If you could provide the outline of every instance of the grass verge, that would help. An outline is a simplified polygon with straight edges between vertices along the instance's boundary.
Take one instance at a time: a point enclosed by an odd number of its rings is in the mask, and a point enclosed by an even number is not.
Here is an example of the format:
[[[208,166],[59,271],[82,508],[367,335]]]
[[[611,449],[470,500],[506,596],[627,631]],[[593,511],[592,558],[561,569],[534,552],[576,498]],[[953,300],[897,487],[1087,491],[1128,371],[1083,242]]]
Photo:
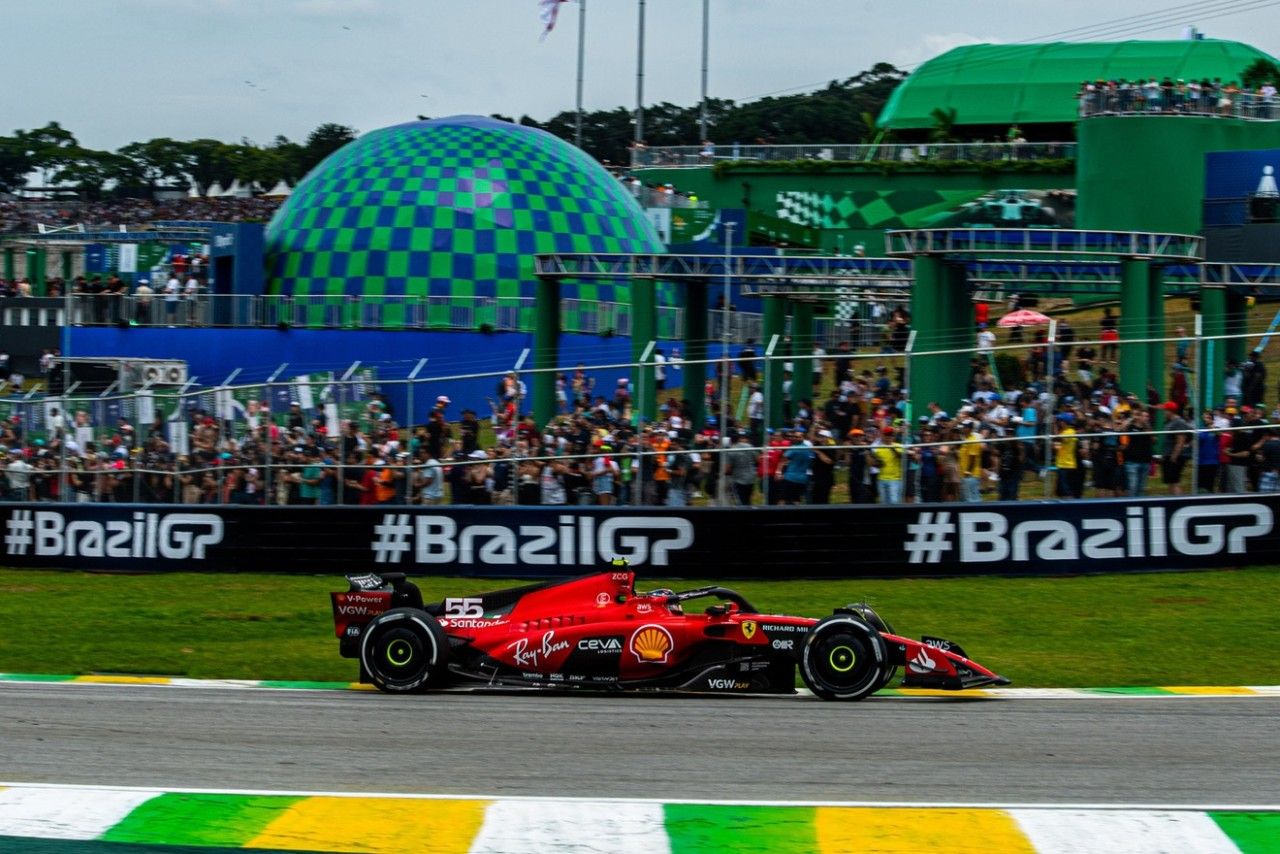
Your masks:
[[[1280,566],[1226,571],[1039,579],[860,580],[743,582],[732,585],[764,611],[820,616],[844,602],[868,600],[904,635],[927,633],[955,640],[979,661],[1025,686],[1228,685],[1280,683],[1280,635],[1274,631],[1274,603],[1280,600]],[[119,673],[209,678],[347,680],[356,677],[355,663],[338,657],[326,593],[344,587],[341,578],[256,575],[173,574],[128,576],[1,569],[0,574],[0,672],[84,674]],[[419,579],[427,601],[502,587],[506,583],[469,579]],[[707,581],[643,582],[640,587],[695,587]]]

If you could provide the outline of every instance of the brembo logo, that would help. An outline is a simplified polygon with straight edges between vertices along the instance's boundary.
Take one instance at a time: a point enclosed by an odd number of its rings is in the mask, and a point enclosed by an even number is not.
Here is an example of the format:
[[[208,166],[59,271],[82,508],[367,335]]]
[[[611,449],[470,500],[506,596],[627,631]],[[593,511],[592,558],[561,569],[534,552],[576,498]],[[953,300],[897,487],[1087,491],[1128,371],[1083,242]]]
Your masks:
[[[62,512],[17,510],[7,522],[5,541],[7,554],[52,557],[164,558],[175,560],[204,560],[209,547],[220,544],[224,533],[224,523],[218,515],[203,513],[160,513],[134,512],[131,520],[96,521],[83,519],[67,522]]]
[[[413,518],[412,529],[400,533],[402,542],[412,535],[414,560],[419,564],[500,565],[588,565],[617,557],[625,558],[633,565],[668,566],[671,552],[687,549],[695,541],[692,522],[678,517],[615,517],[602,520],[589,516],[560,515],[557,525],[527,525],[511,526],[492,524],[459,526],[453,518],[441,515],[421,515]],[[384,540],[390,535],[381,529],[373,546],[376,553],[389,555],[390,562],[399,562],[401,551],[391,551]],[[409,527],[406,521],[395,523]]]
[[[911,563],[938,563],[946,553],[957,552],[956,558],[964,563],[1097,560],[1116,560],[1178,556],[1201,557],[1247,553],[1249,539],[1269,535],[1275,526],[1272,508],[1259,502],[1187,505],[1171,512],[1164,506],[1126,507],[1123,516],[1028,520],[1012,524],[1003,513],[992,511],[921,511],[910,525],[904,547]]]

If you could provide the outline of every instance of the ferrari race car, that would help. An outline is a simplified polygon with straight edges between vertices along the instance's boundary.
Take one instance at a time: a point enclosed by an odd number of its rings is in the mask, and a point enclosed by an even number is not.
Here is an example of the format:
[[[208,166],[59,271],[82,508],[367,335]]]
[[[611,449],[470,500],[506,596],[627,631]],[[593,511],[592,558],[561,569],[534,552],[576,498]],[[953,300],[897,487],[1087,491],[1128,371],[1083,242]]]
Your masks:
[[[860,700],[888,685],[902,666],[905,686],[956,690],[1010,682],[971,660],[957,644],[931,636],[918,641],[900,636],[867,604],[848,605],[821,619],[764,614],[737,592],[723,587],[635,592],[635,573],[617,568],[563,581],[554,581],[424,604],[419,589],[400,572],[347,576],[349,590],[330,593],[341,655],[360,661],[360,679],[386,692],[413,692],[465,684],[607,689],[660,689],[698,692],[795,694],[795,667],[814,695],[827,700]],[[717,600],[700,612],[685,611],[688,604],[699,599]]]

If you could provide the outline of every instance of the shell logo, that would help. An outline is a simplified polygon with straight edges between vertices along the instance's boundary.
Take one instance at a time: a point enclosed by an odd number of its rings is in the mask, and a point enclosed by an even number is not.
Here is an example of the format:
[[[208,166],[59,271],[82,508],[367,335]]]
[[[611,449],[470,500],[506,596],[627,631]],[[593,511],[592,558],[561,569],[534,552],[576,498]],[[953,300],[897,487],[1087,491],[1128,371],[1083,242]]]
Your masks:
[[[628,647],[640,663],[664,664],[668,662],[670,654],[674,648],[674,641],[669,631],[661,626],[651,624],[642,626],[635,631],[631,637]]]

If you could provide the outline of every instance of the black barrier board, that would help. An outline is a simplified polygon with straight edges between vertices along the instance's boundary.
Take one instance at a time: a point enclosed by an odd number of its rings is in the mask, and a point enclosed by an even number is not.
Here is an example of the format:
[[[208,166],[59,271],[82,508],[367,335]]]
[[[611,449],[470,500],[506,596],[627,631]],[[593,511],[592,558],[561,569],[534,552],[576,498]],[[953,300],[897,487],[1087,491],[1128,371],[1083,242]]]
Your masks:
[[[642,576],[716,578],[812,578],[1043,575],[1200,568],[1280,563],[1280,537],[1274,526],[1280,495],[1246,495],[1117,501],[751,508],[437,507],[254,507],[187,505],[0,504],[4,533],[4,566],[133,571],[233,571],[326,574],[400,570],[411,574],[489,577],[541,577],[577,574],[624,556]]]

